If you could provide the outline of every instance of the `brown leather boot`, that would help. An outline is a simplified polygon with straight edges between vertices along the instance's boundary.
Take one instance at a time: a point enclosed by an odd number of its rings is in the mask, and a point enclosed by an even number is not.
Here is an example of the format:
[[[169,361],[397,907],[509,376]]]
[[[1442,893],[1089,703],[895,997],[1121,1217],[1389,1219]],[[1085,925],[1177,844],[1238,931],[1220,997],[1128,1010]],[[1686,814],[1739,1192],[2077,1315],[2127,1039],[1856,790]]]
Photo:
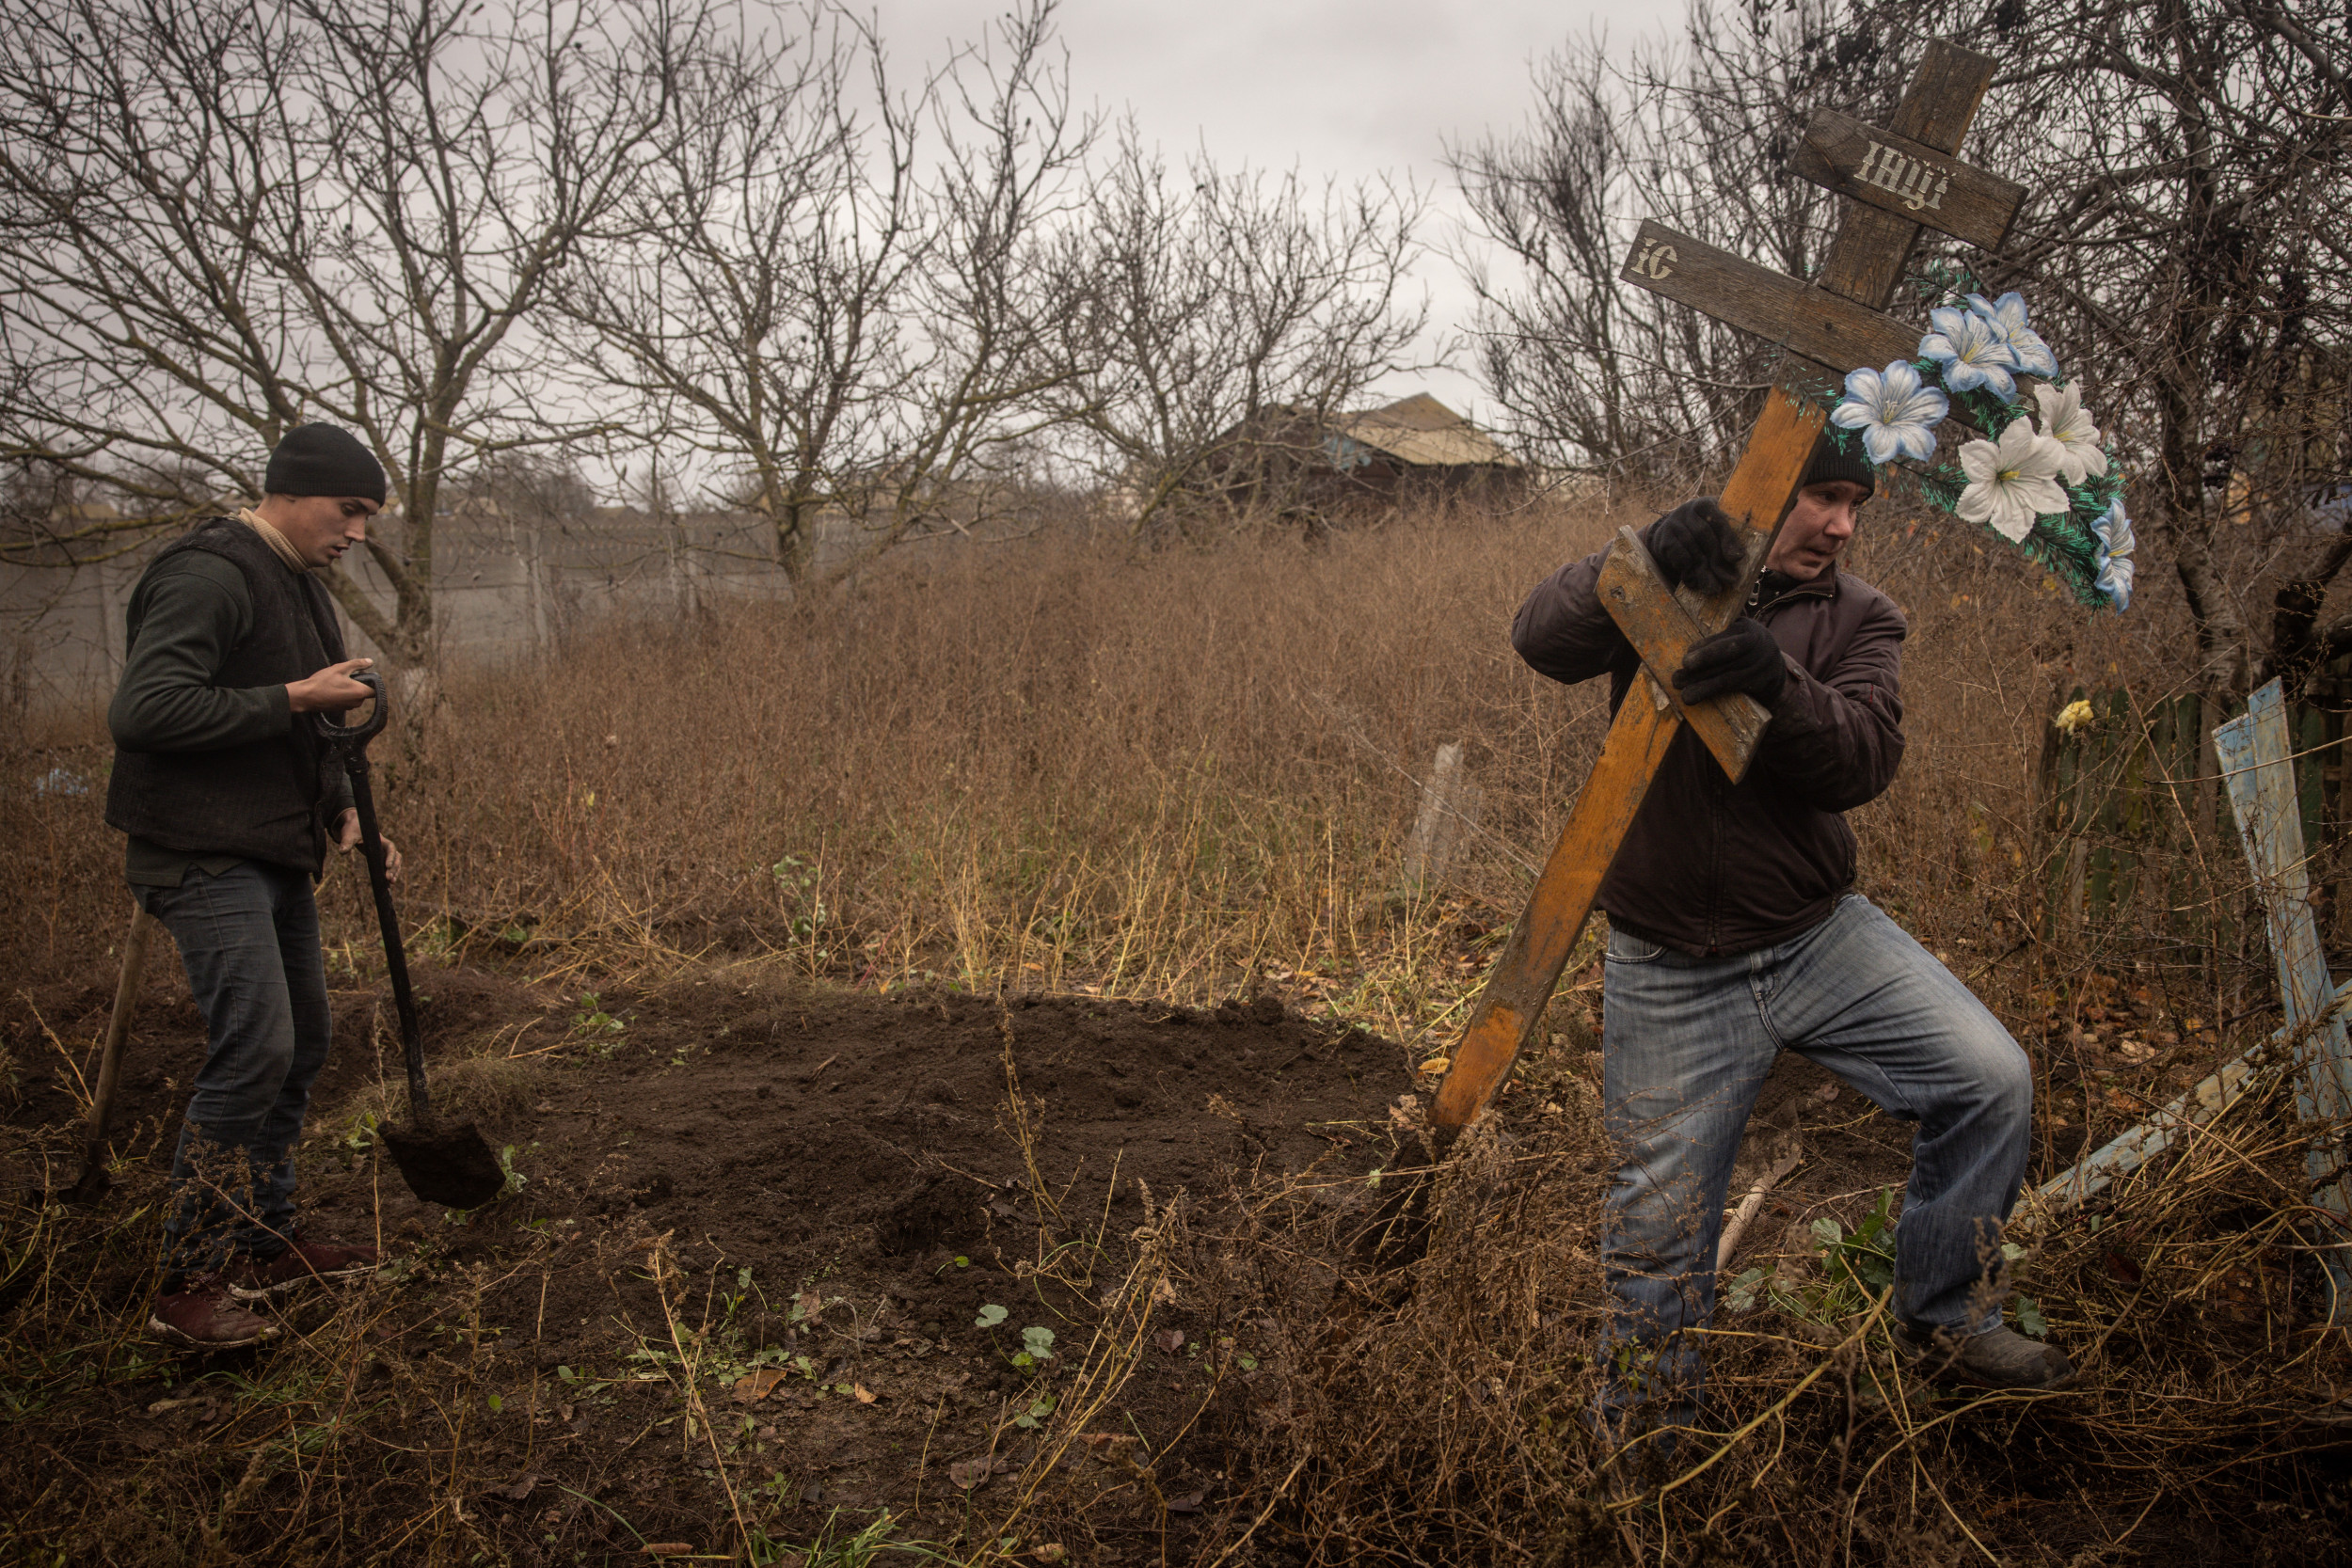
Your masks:
[[[373,1273],[382,1266],[379,1252],[372,1246],[305,1238],[297,1233],[286,1250],[265,1262],[244,1259],[231,1265],[224,1277],[230,1294],[240,1301],[268,1300],[307,1282],[355,1279]]]
[[[150,1333],[168,1342],[199,1350],[217,1350],[246,1347],[278,1338],[279,1328],[238,1304],[221,1275],[188,1275],[178,1288],[158,1296],[148,1325]]]
[[[2068,1357],[2058,1348],[2034,1341],[2003,1325],[1973,1336],[1956,1336],[1949,1330],[1902,1323],[1896,1330],[1895,1342],[1915,1372],[1932,1381],[1963,1382],[2001,1388],[2055,1389],[2069,1386],[2076,1375]]]

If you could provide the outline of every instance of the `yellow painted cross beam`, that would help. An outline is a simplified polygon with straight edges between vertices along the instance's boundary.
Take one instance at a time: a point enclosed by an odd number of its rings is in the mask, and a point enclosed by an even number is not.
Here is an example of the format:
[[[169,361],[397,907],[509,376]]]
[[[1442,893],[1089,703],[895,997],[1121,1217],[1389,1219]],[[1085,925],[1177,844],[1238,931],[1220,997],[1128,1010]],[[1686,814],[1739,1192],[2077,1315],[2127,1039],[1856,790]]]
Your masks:
[[[1449,1143],[1487,1106],[1542,1017],[1608,869],[1684,721],[1669,684],[1681,646],[1726,626],[1742,610],[1827,419],[1808,397],[1784,389],[1769,393],[1741,459],[1719,499],[1745,544],[1745,567],[1733,587],[1709,601],[1677,594],[1681,619],[1661,600],[1663,588],[1620,539],[1607,566],[1602,599],[1647,666],[1622,701],[1595,769],[1581,791],[1531,897],[1484,988],[1437,1096],[1432,1120],[1440,1144]],[[1951,162],[1991,79],[1994,60],[1937,40],[1881,137],[1858,136],[1833,123],[1809,142],[1795,172],[1864,199],[1849,206],[1820,275],[1809,283],[1781,278],[1778,314],[1756,315],[1741,294],[1761,268],[1719,270],[1740,286],[1707,288],[1681,275],[1686,259],[1671,231],[1646,224],[1629,252],[1624,277],[1786,343],[1793,352],[1840,371],[1911,356],[1918,337],[1883,315],[1921,227],[1902,210],[1923,177],[1905,173],[1899,198],[1888,203],[1877,182],[1887,151],[1894,150],[1977,193],[2004,183]],[[1699,728],[1720,763],[1737,779],[1763,729],[1726,698]],[[1837,160],[1870,158],[1867,170]]]

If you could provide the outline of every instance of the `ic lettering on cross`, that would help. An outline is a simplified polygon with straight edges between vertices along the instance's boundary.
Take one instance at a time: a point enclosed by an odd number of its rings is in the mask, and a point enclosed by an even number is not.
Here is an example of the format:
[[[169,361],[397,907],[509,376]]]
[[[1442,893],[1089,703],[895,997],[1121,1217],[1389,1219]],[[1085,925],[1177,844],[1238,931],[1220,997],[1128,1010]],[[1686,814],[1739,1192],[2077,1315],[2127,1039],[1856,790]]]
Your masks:
[[[1448,1144],[1488,1105],[1536,1027],[1609,867],[1679,727],[1688,722],[1731,779],[1742,778],[1770,715],[1745,694],[1686,707],[1670,681],[1692,643],[1726,626],[1745,604],[1823,427],[1827,413],[1803,393],[1784,388],[1768,395],[1741,459],[1719,499],[1743,535],[1746,566],[1735,585],[1711,600],[1667,590],[1632,530],[1621,530],[1601,572],[1600,598],[1646,667],[1614,718],[1599,759],[1576,801],[1526,907],[1482,992],[1437,1096],[1432,1120],[1439,1144]],[[1921,331],[1884,312],[1923,225],[1988,249],[1998,248],[2025,198],[2024,188],[1954,160],[1993,72],[1994,60],[1938,40],[1883,130],[1827,110],[1817,113],[1790,166],[1799,175],[1852,198],[1818,277],[1793,279],[1649,221],[1640,226],[1623,277],[1770,341],[1833,375],[1914,357]]]

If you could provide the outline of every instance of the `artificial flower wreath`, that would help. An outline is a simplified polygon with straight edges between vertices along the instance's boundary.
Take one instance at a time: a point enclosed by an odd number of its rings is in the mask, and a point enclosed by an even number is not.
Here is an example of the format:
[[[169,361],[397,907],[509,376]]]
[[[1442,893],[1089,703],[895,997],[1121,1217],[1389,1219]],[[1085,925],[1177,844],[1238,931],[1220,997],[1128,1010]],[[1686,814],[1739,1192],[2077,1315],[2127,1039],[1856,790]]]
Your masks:
[[[1924,465],[1934,454],[1936,427],[1958,402],[1969,422],[1987,434],[1960,447],[1957,470],[1948,461],[1918,475],[1921,491],[1934,506],[1985,525],[2048,568],[2084,602],[2127,610],[2132,593],[2135,537],[2122,501],[2122,472],[2111,461],[2077,386],[2058,381],[2059,365],[2046,342],[2032,329],[2023,297],[2013,291],[1989,302],[1981,293],[1933,310],[1915,360],[1851,372],[1829,418],[1841,430],[1858,434],[1869,463],[1882,468],[1900,457]],[[2018,375],[2040,378],[2031,389],[2039,428],[2019,391]]]

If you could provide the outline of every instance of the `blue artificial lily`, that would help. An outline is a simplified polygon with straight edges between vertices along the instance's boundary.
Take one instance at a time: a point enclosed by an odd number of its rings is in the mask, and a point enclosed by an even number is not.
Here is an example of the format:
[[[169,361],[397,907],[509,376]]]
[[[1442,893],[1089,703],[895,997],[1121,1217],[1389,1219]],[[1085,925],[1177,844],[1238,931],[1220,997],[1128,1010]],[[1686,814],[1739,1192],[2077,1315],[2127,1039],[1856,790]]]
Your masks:
[[[1991,318],[1949,306],[1931,311],[1931,331],[1920,341],[1920,356],[1938,361],[1945,385],[1956,393],[1981,388],[2007,403],[2016,394],[2011,372],[2017,367],[2015,357],[1997,323]]]
[[[1881,371],[1859,367],[1845,377],[1846,396],[1831,413],[1831,420],[1844,429],[1862,431],[1865,452],[1873,466],[1882,467],[1899,455],[1922,463],[1931,455],[1935,444],[1933,429],[1948,414],[1949,401],[1943,392],[1925,386],[1915,368],[1899,360]]]

